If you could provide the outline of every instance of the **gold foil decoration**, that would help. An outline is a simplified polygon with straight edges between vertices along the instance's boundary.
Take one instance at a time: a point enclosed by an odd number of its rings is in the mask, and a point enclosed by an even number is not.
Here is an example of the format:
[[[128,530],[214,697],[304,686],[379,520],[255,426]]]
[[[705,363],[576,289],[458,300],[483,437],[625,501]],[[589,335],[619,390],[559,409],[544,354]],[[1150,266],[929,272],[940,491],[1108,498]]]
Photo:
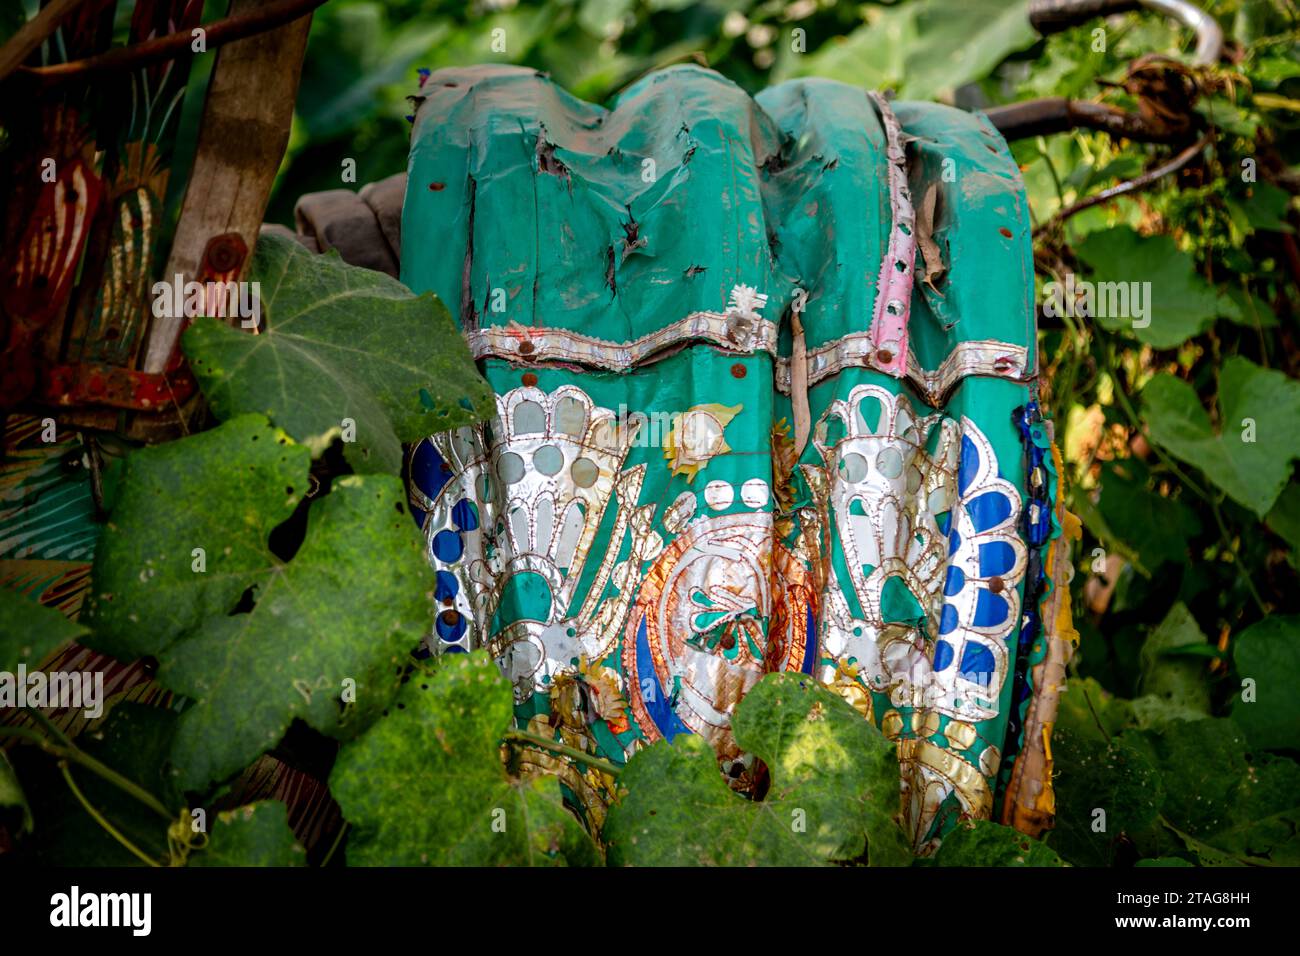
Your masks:
[[[742,405],[728,407],[713,403],[694,406],[676,417],[671,428],[663,443],[665,457],[668,461],[674,476],[685,475],[688,482],[692,482],[699,471],[706,467],[710,459],[732,451],[725,439],[725,428],[742,410]]]

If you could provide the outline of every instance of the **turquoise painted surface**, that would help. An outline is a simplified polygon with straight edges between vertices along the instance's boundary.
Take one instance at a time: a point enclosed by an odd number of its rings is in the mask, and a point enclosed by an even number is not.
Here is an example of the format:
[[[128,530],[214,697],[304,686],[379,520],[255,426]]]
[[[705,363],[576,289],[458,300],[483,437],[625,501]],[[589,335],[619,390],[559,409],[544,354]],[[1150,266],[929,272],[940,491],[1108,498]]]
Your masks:
[[[751,97],[715,73],[685,65],[647,76],[604,107],[579,102],[533,71],[506,66],[443,70],[429,78],[414,127],[403,229],[403,281],[443,297],[466,331],[506,328],[516,337],[485,360],[485,372],[504,403],[526,398],[556,412],[559,390],[576,385],[596,408],[664,419],[705,406],[737,410],[721,424],[726,444],[693,477],[674,473],[661,431],[621,451],[610,475],[639,472],[636,497],[602,513],[590,555],[567,555],[549,571],[558,590],[571,570],[578,578],[562,608],[537,591],[467,571],[460,547],[430,557],[461,594],[493,586],[503,595],[487,621],[459,597],[447,646],[507,648],[528,633],[543,662],[516,683],[521,719],[558,707],[548,690],[589,663],[609,668],[629,703],[628,713],[591,723],[594,751],[620,762],[634,743],[683,731],[682,721],[707,733],[740,782],[746,771],[722,724],[709,731],[668,682],[655,685],[670,701],[642,699],[656,638],[635,625],[660,617],[674,628],[697,628],[684,639],[730,661],[750,638],[758,665],[804,669],[850,693],[853,681],[871,698],[871,717],[904,744],[929,744],[962,763],[970,775],[943,797],[927,796],[909,824],[922,851],[964,814],[988,815],[1007,724],[1026,553],[1017,518],[1025,481],[1023,450],[1011,413],[1032,398],[1032,385],[990,372],[988,355],[956,369],[942,390],[890,377],[855,358],[828,372],[807,391],[813,434],[794,468],[782,446],[796,412],[784,384],[793,347],[791,309],[800,301],[808,351],[862,339],[875,312],[878,277],[894,223],[887,178],[885,126],[865,91],[822,79],[791,81]],[[936,214],[921,226],[942,256],[946,274],[914,285],[908,334],[921,369],[934,371],[972,342],[1016,355],[1014,373],[1035,368],[1029,215],[1017,169],[1001,139],[982,118],[935,104],[894,106],[908,143],[909,188],[916,206]],[[498,519],[464,554],[494,553],[502,568],[517,560],[544,497],[573,495],[570,477],[549,464],[587,453],[576,436],[521,428],[505,416],[457,443],[435,435],[424,459],[450,471],[414,488],[412,502],[430,541],[452,533],[469,542],[444,502],[461,495]],[[760,316],[777,324],[776,356],[684,332],[657,355],[612,372],[577,361],[541,366],[514,348],[529,329],[570,330],[610,344],[604,354],[698,312],[725,314],[737,285],[767,295]],[[946,688],[938,704],[893,700],[862,633],[871,630],[880,646],[910,626],[922,661]],[[709,634],[708,590],[715,585],[772,602],[739,617],[741,642],[717,644]],[[769,547],[773,588],[765,593],[728,556],[726,521],[746,514],[760,517],[749,530],[758,553]],[[614,645],[587,638],[598,608],[624,601]],[[903,788],[920,787],[943,760],[909,750]],[[704,587],[673,595],[677,561],[705,560]],[[806,650],[790,656],[791,620],[812,614]],[[907,528],[945,554],[940,565],[914,557]],[[626,534],[614,520],[645,509],[646,532]],[[889,494],[909,502],[903,519],[879,510]],[[689,522],[670,521],[669,506],[690,502]],[[832,576],[821,593],[813,567],[824,561]],[[623,578],[597,577],[601,564],[623,567]],[[867,421],[872,402],[895,418]],[[684,602],[699,604],[692,616],[671,618]],[[588,663],[579,654],[595,643],[603,649]],[[925,481],[944,491],[925,504]],[[643,555],[649,529],[662,541]],[[502,649],[502,668],[522,667]],[[693,534],[692,551],[673,551]]]

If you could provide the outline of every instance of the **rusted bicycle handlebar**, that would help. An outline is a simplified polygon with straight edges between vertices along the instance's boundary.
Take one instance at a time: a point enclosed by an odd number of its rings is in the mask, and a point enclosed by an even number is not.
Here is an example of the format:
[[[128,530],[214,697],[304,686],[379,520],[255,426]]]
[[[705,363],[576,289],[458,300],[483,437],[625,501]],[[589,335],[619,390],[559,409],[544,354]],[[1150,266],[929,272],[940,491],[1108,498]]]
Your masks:
[[[1093,129],[1143,142],[1168,142],[1181,136],[1184,132],[1104,104],[1060,98],[1043,98],[988,109],[985,114],[1006,139],[1015,140],[1079,129]],[[1224,35],[1217,22],[1197,6],[1185,0],[1033,0],[1029,15],[1031,23],[1041,35],[1047,36],[1087,22],[1093,18],[1145,8],[1165,13],[1195,31],[1197,35],[1197,49],[1192,61],[1197,65],[1209,65],[1218,61],[1223,49]]]

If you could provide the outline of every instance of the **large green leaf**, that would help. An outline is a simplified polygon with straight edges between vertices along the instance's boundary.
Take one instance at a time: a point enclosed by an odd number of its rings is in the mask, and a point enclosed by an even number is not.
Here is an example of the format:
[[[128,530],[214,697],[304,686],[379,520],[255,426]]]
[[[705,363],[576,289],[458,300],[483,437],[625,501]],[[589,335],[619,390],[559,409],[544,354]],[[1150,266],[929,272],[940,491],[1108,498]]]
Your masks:
[[[731,792],[720,775],[713,749],[697,735],[683,735],[648,747],[631,758],[618,783],[626,792],[609,813],[603,833],[611,865],[811,865],[863,859],[874,865],[906,865],[912,858],[897,819],[900,808],[898,766],[893,745],[841,698],[802,675],[781,674],[764,677],[739,704],[733,722],[738,744],[765,762],[771,774],[770,790],[760,802],[747,801]]]
[[[935,865],[946,867],[1062,867],[1068,865],[1047,845],[1011,828],[985,820],[972,820],[958,824],[945,838],[936,856]]]
[[[345,264],[336,254],[314,255],[294,241],[267,234],[259,239],[250,278],[261,283],[262,328],[256,336],[215,319],[199,318],[184,334],[183,347],[202,389],[220,419],[250,412],[263,413],[316,456],[341,435],[348,461],[356,471],[399,473],[402,461],[401,443],[470,423],[495,412],[491,389],[478,373],[468,348],[443,304],[431,294],[416,296],[398,281],[381,273]],[[344,432],[346,419],[355,423],[354,441]]]
[[[774,79],[813,75],[873,88],[892,87],[908,99],[950,99],[958,87],[982,79],[1009,54],[1030,47],[1038,39],[1028,20],[1028,0],[964,0],[960,5],[936,0],[916,0],[886,8],[868,7],[869,21],[843,38],[834,37],[809,55],[782,55]]]
[[[1214,484],[1261,517],[1269,512],[1290,476],[1292,459],[1300,456],[1300,383],[1279,372],[1265,369],[1237,355],[1226,359],[1220,374],[1218,398],[1220,429],[1216,431],[1191,385],[1170,374],[1158,374],[1142,391],[1143,407],[1152,440],[1180,459],[1201,469]]]
[[[311,505],[304,542],[290,561],[282,561],[269,550],[270,531],[288,516],[307,487],[308,453],[255,414],[236,418],[211,431],[130,455],[118,503],[97,555],[93,604],[97,646],[123,658],[152,655],[161,659],[158,681],[194,700],[180,721],[173,757],[185,788],[198,789],[234,773],[278,741],[295,717],[328,734],[350,736],[381,711],[396,692],[399,668],[427,630],[432,612],[431,573],[422,558],[420,538],[406,513],[402,483],[390,475],[348,476],[334,480],[332,491]],[[204,570],[192,556],[196,546],[205,549]]]
[[[280,566],[267,547],[272,529],[287,519],[308,489],[309,454],[257,414],[235,418],[217,428],[181,440],[135,451],[126,460],[118,499],[97,548],[91,593],[87,600],[88,619],[96,633],[90,644],[123,660],[158,655],[209,616],[230,614],[247,588],[264,585]]]
[[[1265,518],[1268,528],[1280,537],[1290,546],[1288,558],[1293,567],[1300,571],[1300,483],[1292,482],[1286,486]]]
[[[1051,739],[1055,767],[1056,823],[1047,840],[1060,855],[1075,865],[1108,865],[1112,863],[1122,837],[1153,826],[1164,797],[1160,776],[1146,754],[1122,739],[1102,740],[1059,726]]]
[[[1055,726],[1058,730],[1076,735],[1080,738],[1103,743],[1134,724],[1134,716],[1130,702],[1109,693],[1093,678],[1077,679],[1072,678],[1064,689],[1059,701],[1058,713]]]
[[[1292,760],[1266,755],[1249,755],[1246,740],[1233,720],[1225,718],[1173,723],[1164,727],[1124,735],[1136,746],[1142,747],[1157,762],[1167,795],[1162,809],[1161,824],[1205,866],[1215,866],[1269,863],[1293,865],[1300,861],[1300,798],[1300,768]],[[1138,842],[1146,850],[1158,845],[1164,853],[1169,841],[1146,834]]]
[[[1127,309],[1094,305],[1096,322],[1107,330],[1130,332],[1142,342],[1157,348],[1173,348],[1208,328],[1218,315],[1235,314],[1237,307],[1230,299],[1223,297],[1198,273],[1191,255],[1179,249],[1173,239],[1166,235],[1142,237],[1126,225],[1091,234],[1074,249],[1091,270],[1090,281],[1097,283],[1120,283],[1130,291]],[[1136,306],[1141,301],[1147,309],[1145,316]],[[1104,298],[1097,287],[1097,304]],[[1143,290],[1135,299],[1132,290]]]
[[[232,867],[239,866],[284,867],[305,865],[305,850],[297,843],[288,823],[287,807],[281,801],[265,800],[246,805],[218,814],[213,822],[207,848],[190,854],[187,865],[201,867]]]
[[[1233,658],[1238,677],[1254,681],[1254,700],[1249,702],[1242,700],[1240,690],[1233,697],[1232,715],[1254,746],[1267,749],[1300,749],[1300,645],[1300,616],[1275,616],[1263,619],[1238,635],[1234,641]]]
[[[1190,540],[1201,532],[1201,523],[1195,511],[1186,504],[1148,489],[1148,470],[1139,460],[1130,458],[1103,463],[1097,508],[1108,532],[1129,548],[1137,556],[1141,571],[1150,575],[1163,563],[1184,563],[1188,557]]]
[[[512,722],[513,702],[511,687],[485,652],[445,657],[431,674],[417,671],[406,684],[389,714],[342,748],[330,778],[330,788],[352,827],[345,852],[351,865],[590,865],[598,862],[598,852],[574,816],[564,808],[558,781],[552,777],[512,778],[507,774],[500,751],[501,738]]]
[[[1249,771],[1241,780],[1229,804],[1230,817],[1235,821],[1231,826],[1210,838],[1213,844],[1237,855],[1266,860],[1279,865],[1300,866],[1300,765],[1289,759],[1266,755],[1253,761]]]
[[[1153,696],[1169,707],[1185,712],[1187,717],[1209,715],[1211,701],[1210,692],[1206,677],[1207,665],[1203,657],[1177,655],[1171,652],[1192,649],[1207,649],[1211,647],[1185,604],[1179,602],[1174,604],[1160,624],[1151,631],[1143,645],[1140,657],[1141,662],[1140,689],[1144,694]]]
[[[295,718],[326,734],[347,738],[362,729],[388,705],[398,688],[403,664],[431,625],[433,577],[422,557],[419,537],[403,507],[404,489],[397,477],[356,475],[335,479],[331,492],[311,505],[305,541],[291,562],[274,565],[257,589],[255,606],[247,613],[206,617],[195,633],[172,646],[163,657],[157,680],[195,701],[181,718],[173,757],[186,788],[197,789],[235,773],[279,740]]]
[[[56,609],[42,606],[33,599],[7,588],[0,587],[0,671],[14,673],[21,663],[30,669],[39,666],[43,659],[65,642],[81,637],[88,631],[85,627],[70,620]]]
[[[1232,823],[1232,795],[1248,769],[1244,735],[1232,720],[1224,717],[1191,721],[1173,721],[1151,729],[1127,731],[1118,739],[1144,752],[1160,772],[1166,794],[1161,812],[1174,826],[1198,839],[1205,839]]]

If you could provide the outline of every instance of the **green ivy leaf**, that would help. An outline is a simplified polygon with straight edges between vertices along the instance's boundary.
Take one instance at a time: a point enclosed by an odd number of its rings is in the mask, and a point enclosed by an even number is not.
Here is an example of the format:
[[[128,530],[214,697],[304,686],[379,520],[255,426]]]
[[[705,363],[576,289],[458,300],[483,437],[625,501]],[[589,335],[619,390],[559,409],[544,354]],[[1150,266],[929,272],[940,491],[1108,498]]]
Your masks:
[[[1208,718],[1194,721],[1173,721],[1151,729],[1126,731],[1119,739],[1143,751],[1160,772],[1166,795],[1161,811],[1169,822],[1191,836],[1204,840],[1231,824],[1231,799],[1239,781],[1247,774],[1246,742],[1239,727],[1229,718]]]
[[[1173,239],[1168,235],[1141,236],[1130,227],[1121,226],[1091,234],[1074,248],[1091,272],[1090,281],[1097,283],[1120,283],[1127,287],[1149,290],[1141,297],[1149,311],[1145,317],[1137,315],[1136,303],[1130,301],[1127,306],[1101,308],[1101,289],[1097,290],[1097,301],[1094,305],[1095,321],[1107,330],[1132,333],[1139,341],[1157,348],[1173,348],[1207,329],[1218,315],[1235,314],[1237,306],[1202,278],[1196,270],[1193,256],[1179,249]],[[1103,314],[1128,310],[1124,315]],[[1140,327],[1134,321],[1146,321],[1150,323]]]
[[[1144,409],[1152,440],[1181,460],[1200,468],[1213,483],[1261,517],[1268,513],[1289,479],[1292,459],[1300,456],[1300,384],[1280,372],[1264,369],[1237,355],[1227,358],[1220,374],[1218,399],[1222,432],[1217,434],[1191,385],[1169,373],[1156,376],[1142,391]]]
[[[1050,847],[1012,828],[984,820],[973,820],[959,823],[944,839],[936,856],[935,865],[943,867],[1059,867],[1069,866]]]
[[[1105,741],[1057,726],[1052,743],[1055,770],[1056,823],[1047,840],[1055,851],[1075,865],[1112,865],[1121,836],[1142,831],[1155,823],[1164,795],[1161,779],[1151,761],[1141,750],[1118,738]],[[1105,829],[1097,831],[1097,809],[1105,811]]]
[[[609,813],[603,832],[610,865],[812,865],[865,858],[872,865],[907,865],[912,855],[896,818],[899,811],[898,764],[893,745],[839,696],[798,674],[777,674],[764,677],[742,700],[732,720],[738,745],[765,762],[771,774],[771,787],[762,802],[747,801],[730,791],[720,774],[712,747],[695,735],[682,735],[646,748],[631,759],[618,781],[626,792]]]
[[[0,671],[14,673],[21,664],[32,670],[62,644],[86,635],[87,628],[69,619],[56,609],[43,606],[33,599],[10,589],[0,587]]]
[[[1185,604],[1177,601],[1157,627],[1152,630],[1143,645],[1140,656],[1141,671],[1138,688],[1146,695],[1151,695],[1168,707],[1195,716],[1209,715],[1211,702],[1210,689],[1206,680],[1206,664],[1204,660],[1171,653],[1176,651],[1211,647]]]
[[[478,373],[467,346],[443,304],[431,294],[416,297],[397,280],[378,272],[348,265],[335,254],[315,255],[291,240],[267,234],[258,240],[250,278],[261,283],[263,328],[257,336],[212,318],[201,317],[183,334],[184,351],[204,393],[221,420],[249,412],[261,412],[317,456],[341,433],[344,418],[356,422],[355,441],[344,442],[345,456],[356,472],[401,472],[402,443],[474,422],[495,412],[492,390]]]
[[[127,457],[117,502],[97,548],[87,615],[95,631],[91,645],[122,660],[158,655],[210,615],[229,615],[246,589],[266,584],[279,567],[267,544],[272,529],[288,518],[308,489],[309,454],[257,414],[237,417],[217,428],[176,441],[135,451]],[[201,558],[205,571],[196,571]]]
[[[1147,488],[1148,471],[1136,458],[1103,463],[1098,509],[1108,531],[1138,556],[1141,570],[1149,576],[1163,563],[1185,563],[1188,557],[1189,541],[1201,532],[1201,523],[1195,511],[1182,502],[1153,492]]]
[[[427,630],[432,610],[431,573],[422,558],[421,542],[406,512],[404,488],[398,478],[378,475],[342,477],[308,511],[306,537],[292,560],[282,561],[269,550],[270,531],[289,515],[307,487],[309,454],[257,415],[240,416],[211,431],[131,454],[117,507],[97,553],[92,610],[98,627],[94,645],[125,659],[149,654],[161,659],[158,681],[194,700],[181,719],[173,756],[185,788],[199,790],[234,773],[279,740],[295,717],[330,735],[350,737],[383,709],[397,690],[399,668]],[[195,547],[205,549],[205,570],[196,571]],[[345,686],[355,694],[355,703],[343,704]],[[254,604],[251,610],[236,614],[241,601]]]
[[[396,477],[356,475],[335,479],[331,492],[311,505],[305,541],[290,562],[273,566],[256,591],[256,605],[248,613],[207,617],[193,635],[176,643],[163,655],[158,682],[195,700],[181,717],[173,756],[186,789],[197,789],[233,774],[279,741],[295,718],[329,735],[346,739],[361,730],[389,704],[398,689],[403,665],[430,625],[433,604],[430,572],[422,557],[420,540],[404,508],[404,487]]]
[[[511,687],[485,652],[442,658],[432,673],[414,672],[387,716],[341,750],[330,778],[330,789],[352,827],[345,852],[351,865],[591,865],[598,862],[598,852],[576,819],[563,805],[558,779],[545,775],[517,781],[507,774],[500,751],[501,736],[512,724],[513,702]]]
[[[305,851],[297,842],[289,826],[287,808],[284,803],[276,800],[263,800],[219,813],[213,822],[207,847],[190,855],[186,865],[193,867],[280,867],[301,866],[305,864]]]
[[[1263,619],[1236,636],[1233,647],[1233,660],[1239,679],[1251,678],[1255,683],[1253,702],[1242,701],[1240,691],[1233,696],[1232,715],[1254,746],[1265,749],[1293,749],[1300,745],[1300,696],[1296,692],[1300,685],[1300,616],[1274,616]]]

